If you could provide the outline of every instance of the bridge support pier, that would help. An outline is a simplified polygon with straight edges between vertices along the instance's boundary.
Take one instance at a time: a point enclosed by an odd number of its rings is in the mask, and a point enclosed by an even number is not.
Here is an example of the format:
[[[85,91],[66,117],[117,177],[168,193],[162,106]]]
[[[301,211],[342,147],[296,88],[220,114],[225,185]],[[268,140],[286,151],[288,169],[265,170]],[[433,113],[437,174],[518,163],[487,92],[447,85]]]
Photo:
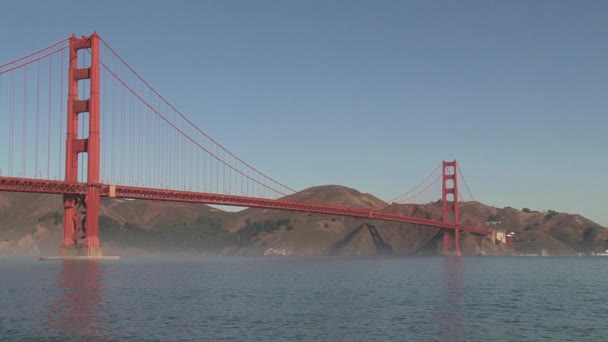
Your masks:
[[[95,259],[103,257],[102,251],[100,247],[95,248],[91,248],[84,246],[77,246],[79,247],[73,246],[75,247],[67,247],[69,248],[61,247],[60,250],[59,257],[54,258],[54,259]],[[53,259],[53,258],[49,257],[44,258],[49,260]],[[110,258],[114,259],[117,257],[112,257]]]
[[[458,228],[456,228],[454,232],[455,236],[455,252],[456,256],[461,256],[461,252],[460,237],[460,232]]]
[[[458,229],[453,230],[443,229],[443,247],[442,254],[445,256],[461,256],[460,233]],[[453,238],[453,244],[452,241],[452,236]]]

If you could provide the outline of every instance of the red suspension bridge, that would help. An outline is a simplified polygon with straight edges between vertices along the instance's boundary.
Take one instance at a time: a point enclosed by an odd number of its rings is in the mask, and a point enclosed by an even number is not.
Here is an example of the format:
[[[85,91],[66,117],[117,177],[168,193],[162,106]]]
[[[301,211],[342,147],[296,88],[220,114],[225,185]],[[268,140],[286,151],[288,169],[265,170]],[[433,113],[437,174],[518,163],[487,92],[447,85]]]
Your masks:
[[[62,253],[68,255],[100,256],[101,252],[98,230],[100,197],[107,197],[199,203],[310,212],[407,223],[444,229],[444,251],[454,248],[455,254],[460,254],[460,230],[482,235],[492,235],[491,230],[461,225],[459,219],[459,202],[463,200],[458,184],[459,176],[464,180],[456,161],[443,162],[417,186],[389,202],[400,203],[425,203],[441,198],[443,205],[443,219],[439,221],[367,209],[290,201],[286,197],[296,191],[245,162],[207,134],[152,87],[108,44],[96,34],[79,38],[71,36],[34,52],[0,65],[0,191],[63,194],[64,211]]]

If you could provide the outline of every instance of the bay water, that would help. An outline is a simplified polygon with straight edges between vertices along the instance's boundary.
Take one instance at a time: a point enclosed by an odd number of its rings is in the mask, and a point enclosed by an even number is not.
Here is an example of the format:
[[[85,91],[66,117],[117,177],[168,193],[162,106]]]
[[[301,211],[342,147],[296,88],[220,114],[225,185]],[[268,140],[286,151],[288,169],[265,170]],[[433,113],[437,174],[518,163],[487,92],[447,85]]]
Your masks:
[[[190,256],[166,257],[124,258],[118,261],[46,262],[31,259],[0,259],[0,340],[5,341],[385,341],[608,341],[608,258],[482,257],[445,258],[439,257],[404,258],[264,257],[254,258]]]

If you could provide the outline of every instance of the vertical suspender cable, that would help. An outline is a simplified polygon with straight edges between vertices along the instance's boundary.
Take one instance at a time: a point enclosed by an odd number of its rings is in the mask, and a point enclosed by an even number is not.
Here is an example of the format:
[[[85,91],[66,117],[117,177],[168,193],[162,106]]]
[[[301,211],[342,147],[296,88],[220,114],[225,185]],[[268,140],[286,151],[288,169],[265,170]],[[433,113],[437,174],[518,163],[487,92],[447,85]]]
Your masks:
[[[40,96],[40,79],[39,75],[40,73],[40,69],[39,60],[36,63],[36,108],[35,119],[36,123],[35,136],[35,151],[34,174],[34,178],[38,178],[38,160],[39,130],[39,112],[40,106],[39,108]]]
[[[80,131],[77,135],[77,139],[84,139],[86,135],[85,134],[85,123],[84,116],[79,113],[77,113],[78,120],[80,124]],[[80,174],[80,181],[85,183],[84,172],[84,156],[79,153],[77,159],[79,164]],[[80,90],[77,98],[81,100],[85,100],[85,86],[83,81],[80,81]],[[84,68],[85,64],[85,55],[80,52],[81,56],[80,60],[81,68]]]
[[[63,49],[61,53],[60,64],[60,95],[59,124],[59,152],[58,179],[62,179],[62,170],[63,156],[62,152],[63,148],[63,115],[64,117],[63,108],[63,103],[64,99],[63,95],[64,85],[63,77],[64,71],[64,54]]]
[[[28,90],[27,73],[27,64],[24,68],[24,83],[23,88],[24,92],[23,99],[23,116],[22,139],[22,167],[21,176],[26,178],[26,162],[27,140],[27,109],[28,95],[27,88]]]
[[[46,178],[49,179],[50,177],[50,156],[51,134],[51,116],[52,94],[52,55],[49,59],[48,92],[48,120],[47,125],[48,123],[47,140],[47,157]]]
[[[0,75],[0,123],[1,121],[1,117],[2,117],[4,112],[2,109],[2,102],[3,104],[2,97],[2,75]],[[2,137],[4,136],[1,128],[0,129],[0,137]],[[2,173],[0,168],[0,176],[2,176]],[[8,135],[9,134],[5,135],[8,136]],[[5,145],[8,146],[8,145],[9,144]],[[8,127],[7,128],[8,130]],[[6,170],[5,171],[6,173]]]
[[[129,141],[128,143],[130,148],[129,165],[129,184],[132,185],[133,183],[133,173],[134,157],[134,153],[135,145],[133,140],[134,134],[134,99],[133,95],[129,95],[129,104],[130,120],[129,118],[130,132]]]
[[[107,165],[105,162],[107,159],[107,134],[105,133],[108,128],[107,124],[108,120],[107,115],[108,111],[107,107],[108,103],[107,88],[107,71],[101,67],[101,77],[103,81],[102,88],[102,92],[100,95],[101,110],[100,111],[101,119],[100,126],[101,152],[101,158],[102,162],[101,175],[100,175],[103,183],[107,183]],[[106,50],[103,58],[103,62],[107,62],[107,50]]]
[[[9,83],[10,81],[9,90],[9,149],[9,168],[8,175],[13,176],[12,169],[13,171],[13,149],[14,127],[14,97],[15,89],[14,74],[12,70],[9,76]]]
[[[115,143],[116,139],[115,134],[116,128],[116,122],[115,118],[116,114],[116,83],[117,81],[115,77],[112,77],[112,101],[111,127],[112,125],[111,134],[111,182],[116,183],[115,172],[115,159],[116,155],[115,150]],[[114,57],[114,71],[116,74],[116,60]]]
[[[120,178],[120,183],[125,184],[124,178],[125,164],[125,157],[124,153],[125,149],[125,126],[126,96],[125,89],[123,85],[122,89],[121,106],[122,110],[121,113],[121,144],[120,149],[121,153]]]

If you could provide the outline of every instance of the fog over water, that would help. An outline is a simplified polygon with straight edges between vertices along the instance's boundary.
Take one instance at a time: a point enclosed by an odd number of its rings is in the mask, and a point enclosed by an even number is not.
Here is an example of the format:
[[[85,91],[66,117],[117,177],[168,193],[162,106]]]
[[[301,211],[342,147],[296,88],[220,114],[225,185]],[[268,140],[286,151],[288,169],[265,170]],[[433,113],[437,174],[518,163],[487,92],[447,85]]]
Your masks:
[[[117,261],[91,262],[42,262],[32,259],[0,259],[0,340],[103,341],[141,340],[150,341],[504,341],[601,341],[608,337],[608,278],[606,258],[370,258],[222,257],[132,257]]]

